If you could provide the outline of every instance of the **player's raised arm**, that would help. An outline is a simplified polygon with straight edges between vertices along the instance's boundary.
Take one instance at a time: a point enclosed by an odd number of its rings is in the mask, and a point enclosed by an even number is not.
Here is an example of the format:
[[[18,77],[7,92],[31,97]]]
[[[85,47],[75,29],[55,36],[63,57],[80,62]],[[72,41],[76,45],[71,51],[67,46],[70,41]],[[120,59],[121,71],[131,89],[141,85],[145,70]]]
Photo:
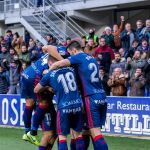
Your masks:
[[[47,46],[43,46],[42,49],[43,51],[47,51],[49,55],[50,55],[57,59],[58,60],[63,60],[63,58],[58,52],[56,47],[51,45],[45,45]]]
[[[50,69],[48,70],[58,69],[63,67],[67,67],[71,65],[70,61],[68,59],[64,59],[64,60],[59,61],[51,65]]]

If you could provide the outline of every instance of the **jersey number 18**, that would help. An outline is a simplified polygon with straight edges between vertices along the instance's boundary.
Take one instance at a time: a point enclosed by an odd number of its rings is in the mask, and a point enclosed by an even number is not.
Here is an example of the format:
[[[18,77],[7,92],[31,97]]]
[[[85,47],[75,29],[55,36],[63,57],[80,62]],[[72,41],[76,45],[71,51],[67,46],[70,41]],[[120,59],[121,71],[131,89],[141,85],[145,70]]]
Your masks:
[[[74,76],[72,72],[68,72],[64,75],[65,74],[60,74],[58,77],[57,81],[60,83],[61,81],[64,91],[66,94],[70,92],[68,91],[74,91],[78,88],[77,87]]]

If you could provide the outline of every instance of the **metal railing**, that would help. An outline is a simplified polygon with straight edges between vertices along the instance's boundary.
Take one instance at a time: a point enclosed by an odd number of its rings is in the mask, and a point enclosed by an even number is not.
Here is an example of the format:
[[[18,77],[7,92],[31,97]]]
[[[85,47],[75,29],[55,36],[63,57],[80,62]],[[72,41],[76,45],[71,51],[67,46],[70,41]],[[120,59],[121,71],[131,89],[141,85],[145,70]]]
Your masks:
[[[67,15],[60,7],[56,6],[53,2],[53,0],[45,0],[45,5],[51,5],[52,6],[51,9],[55,14],[57,12],[58,15],[62,17],[60,18],[64,18],[62,19],[67,21],[67,25],[75,31],[75,33],[79,34],[79,36],[86,35],[87,34],[85,30],[78,25],[71,17],[67,16]]]
[[[54,21],[50,20],[45,14],[45,11],[43,14],[43,11],[39,11],[41,12],[34,12],[32,15],[28,16],[22,16],[22,12],[21,15],[25,20],[27,20],[28,23],[35,28],[39,33],[40,34],[43,36],[44,39],[45,37],[44,35],[48,33],[50,33],[60,41],[64,40],[67,35],[59,28],[57,26]],[[25,0],[21,0],[21,7],[23,8],[27,8]],[[30,0],[28,3],[28,7],[29,5],[31,9],[32,7],[33,9],[34,5]],[[40,28],[41,29],[36,29],[36,27],[34,26],[39,26]],[[35,21],[35,24],[34,23]]]
[[[44,34],[49,33],[51,34],[60,41],[62,41],[66,39],[66,37],[77,38],[81,36],[86,34],[86,33],[73,19],[68,16],[67,16],[66,12],[64,12],[58,7],[53,3],[53,0],[43,0],[43,6],[39,7],[37,7],[37,0],[5,0],[4,4],[3,2],[4,9],[3,9],[6,14],[9,12],[9,14],[6,16],[8,17],[10,13],[11,13],[18,12],[16,13],[20,15],[17,17],[21,17],[25,19],[38,33],[42,35],[43,38],[45,38]],[[30,11],[30,13],[29,14],[25,13],[27,14],[24,13],[27,12]],[[36,22],[35,24],[32,22]],[[37,27],[38,25],[38,29]]]

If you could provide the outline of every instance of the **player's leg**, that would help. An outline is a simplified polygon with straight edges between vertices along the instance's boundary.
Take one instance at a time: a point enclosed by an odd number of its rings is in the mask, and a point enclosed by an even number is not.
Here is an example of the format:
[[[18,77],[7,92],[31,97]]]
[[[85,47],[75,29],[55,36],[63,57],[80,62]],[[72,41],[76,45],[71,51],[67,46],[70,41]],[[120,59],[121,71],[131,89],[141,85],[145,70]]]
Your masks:
[[[74,134],[74,131],[72,129],[70,130],[71,136],[70,149],[72,150],[76,150],[76,138]]]
[[[82,112],[81,108],[76,108],[79,110],[75,113],[70,114],[70,122],[72,130],[72,133],[75,139],[76,145],[76,150],[85,150],[85,146],[84,141],[82,135],[83,123]]]
[[[26,100],[26,104],[24,109],[23,118],[25,129],[25,134],[23,135],[23,139],[26,140],[28,140],[26,133],[27,135],[27,132],[29,132],[31,128],[31,123],[32,113],[34,108],[35,102],[33,99],[32,95],[30,94],[30,90],[31,90],[34,88],[31,83],[31,81],[26,79],[23,77],[22,77],[20,82],[21,84],[21,98],[24,98]],[[30,89],[28,87],[30,84]]]
[[[86,150],[87,150],[90,144],[90,139],[91,137],[88,125],[88,123],[86,113],[84,108],[83,115],[83,129],[82,136],[84,141],[85,147]]]
[[[36,94],[36,98],[37,98],[39,104],[36,107],[35,113],[34,114],[32,118],[32,121],[31,130],[28,134],[29,138],[30,136],[31,143],[32,143],[38,146],[40,144],[39,140],[37,136],[37,131],[39,127],[39,126],[44,118],[45,115],[49,108],[49,101],[51,101],[53,97],[53,93],[52,95],[49,91],[44,91],[38,94]],[[38,76],[36,76],[34,84],[36,86],[40,79]]]
[[[38,105],[37,104],[36,109],[33,116],[31,130],[31,135],[36,136],[37,135],[37,131],[39,127],[39,126],[44,118],[45,115],[47,111],[48,113],[49,105],[48,101],[43,101],[45,100],[41,101],[40,101]]]
[[[57,125],[58,141],[58,150],[68,150],[67,141],[67,136],[70,132],[70,125],[69,121],[68,114],[64,113],[63,112],[62,110],[58,110],[57,113]]]
[[[84,142],[85,146],[85,150],[87,150],[89,148],[91,135],[90,136],[90,131],[88,130],[84,130],[82,134],[82,135]]]
[[[42,123],[42,131],[43,129],[44,133],[48,133],[42,138],[41,143],[42,144],[40,145],[45,146],[46,143],[44,142],[47,142],[46,149],[47,150],[51,150],[55,141],[57,137],[56,132],[56,112],[53,105],[51,103],[50,106],[49,110],[45,115],[44,119]]]
[[[106,116],[107,104],[107,103],[100,105],[102,104],[96,104],[94,100],[95,98],[97,101],[97,96],[96,98],[94,97],[86,97],[85,100],[85,105],[87,114],[88,124],[90,129],[91,135],[93,140],[94,150],[100,150],[98,149],[104,150],[108,150],[108,147],[106,141],[105,141],[103,136],[101,132],[101,127],[102,123],[100,122],[104,122],[106,121],[101,119],[105,117],[100,116],[102,115],[102,114]],[[103,112],[105,109],[105,112],[103,113],[101,113],[101,108]]]
[[[24,109],[23,118],[25,129],[25,133],[22,138],[23,140],[27,140],[28,141],[29,140],[27,136],[27,134],[31,129],[31,122],[32,114],[34,107],[34,101],[31,99],[26,99],[26,104]]]
[[[44,118],[45,114],[49,111],[49,105],[48,101],[44,100],[42,101],[40,101],[36,108],[35,112],[32,118],[32,120],[31,131],[27,133],[27,135],[29,138],[31,143],[36,145],[39,146],[40,144],[39,137],[37,135],[37,131],[39,127],[39,125],[43,122],[41,121],[45,119]]]

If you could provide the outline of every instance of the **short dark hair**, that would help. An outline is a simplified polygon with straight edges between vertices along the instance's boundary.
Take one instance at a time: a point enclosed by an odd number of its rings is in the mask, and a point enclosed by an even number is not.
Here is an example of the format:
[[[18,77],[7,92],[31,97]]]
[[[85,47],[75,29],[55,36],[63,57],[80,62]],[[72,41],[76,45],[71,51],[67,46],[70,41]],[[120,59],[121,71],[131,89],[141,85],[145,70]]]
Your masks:
[[[113,53],[116,55],[117,54],[121,56],[122,55],[118,52]]]
[[[104,66],[100,66],[99,70],[103,70],[105,73],[105,67]]]
[[[12,33],[12,31],[11,30],[7,30],[6,33]]]
[[[72,41],[67,47],[67,49],[71,49],[72,50],[74,48],[78,50],[81,50],[82,49],[81,44],[77,41]]]

